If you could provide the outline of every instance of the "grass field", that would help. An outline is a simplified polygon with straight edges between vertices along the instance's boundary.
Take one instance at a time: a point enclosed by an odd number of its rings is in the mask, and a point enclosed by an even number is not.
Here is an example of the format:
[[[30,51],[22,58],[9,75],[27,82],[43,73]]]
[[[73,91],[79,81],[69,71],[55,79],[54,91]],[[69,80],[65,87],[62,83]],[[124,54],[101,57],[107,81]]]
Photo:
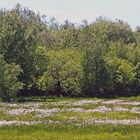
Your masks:
[[[111,139],[116,140],[140,140],[140,97],[132,97],[130,98],[108,99],[95,99],[97,98],[89,99],[85,99],[79,98],[75,99],[69,98],[43,98],[35,102],[36,99],[34,98],[34,102],[14,103],[4,103],[0,102],[0,140],[107,140]]]

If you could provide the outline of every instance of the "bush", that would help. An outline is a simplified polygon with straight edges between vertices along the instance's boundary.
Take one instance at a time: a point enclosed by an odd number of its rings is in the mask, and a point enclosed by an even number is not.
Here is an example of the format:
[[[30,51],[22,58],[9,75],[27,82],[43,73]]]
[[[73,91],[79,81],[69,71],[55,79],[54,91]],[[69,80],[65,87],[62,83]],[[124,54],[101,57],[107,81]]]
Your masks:
[[[19,65],[15,65],[14,63],[10,64],[6,63],[4,60],[3,56],[1,54],[0,56],[0,97],[1,97],[3,101],[9,101],[7,102],[14,100],[15,100],[16,94],[21,88],[22,90],[23,84],[24,83],[18,82],[18,77],[21,71],[21,69]]]

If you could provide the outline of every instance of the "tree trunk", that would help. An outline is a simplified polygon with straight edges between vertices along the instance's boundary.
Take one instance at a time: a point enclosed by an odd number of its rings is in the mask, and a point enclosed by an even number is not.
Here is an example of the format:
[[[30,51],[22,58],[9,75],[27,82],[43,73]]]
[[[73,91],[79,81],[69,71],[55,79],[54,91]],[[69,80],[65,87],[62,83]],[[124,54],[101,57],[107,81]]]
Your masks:
[[[60,97],[61,95],[61,89],[60,82],[58,82],[56,89],[56,93],[57,97]]]

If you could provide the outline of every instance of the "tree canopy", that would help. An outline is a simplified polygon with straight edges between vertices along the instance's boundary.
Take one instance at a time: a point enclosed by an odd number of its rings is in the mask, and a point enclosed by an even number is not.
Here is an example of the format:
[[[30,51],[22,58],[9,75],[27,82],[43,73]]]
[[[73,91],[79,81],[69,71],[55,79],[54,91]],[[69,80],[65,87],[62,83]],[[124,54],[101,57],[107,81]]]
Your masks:
[[[54,18],[52,18],[48,21],[41,15],[21,6],[17,3],[16,7],[10,10],[4,9],[0,9],[0,75],[0,95],[2,99],[9,101],[19,95],[23,97],[25,91],[27,95],[31,95],[33,89],[38,96],[38,91],[44,95],[63,96],[75,97],[80,96],[88,96],[92,97],[97,96],[116,96],[132,94],[138,94],[140,91],[140,32],[138,26],[134,32],[128,24],[120,20],[113,21],[103,17],[97,18],[95,22],[89,23],[85,20],[82,24],[77,25],[66,20],[63,24],[58,24]]]

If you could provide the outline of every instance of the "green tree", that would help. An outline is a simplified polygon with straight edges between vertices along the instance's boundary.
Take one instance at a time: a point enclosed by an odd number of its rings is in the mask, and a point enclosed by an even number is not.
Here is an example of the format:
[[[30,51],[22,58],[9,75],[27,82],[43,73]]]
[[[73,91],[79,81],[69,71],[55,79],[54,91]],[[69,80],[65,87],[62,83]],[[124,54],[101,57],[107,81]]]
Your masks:
[[[79,55],[80,51],[73,50],[69,49],[65,49],[65,50],[56,51],[52,51],[48,52],[49,62],[47,67],[47,71],[40,77],[37,83],[40,89],[47,91],[55,92],[56,95],[59,96],[63,93],[63,95],[74,96],[74,95],[76,96],[82,93],[82,80],[83,76],[82,65],[82,55]]]
[[[79,45],[79,30],[75,28],[75,27],[72,23],[72,26],[69,22],[68,25],[63,25],[59,30],[55,32],[56,36],[56,43],[55,45],[59,48],[71,48],[78,47]]]
[[[133,85],[133,86],[136,90],[138,93],[140,90],[140,46],[139,45],[137,46],[134,45],[132,46],[131,47],[127,54],[128,54],[128,58],[129,62],[130,62],[134,65],[136,72],[136,80],[134,84]]]
[[[4,60],[3,56],[1,54],[0,57],[0,97],[1,97],[3,101],[10,101],[15,100],[16,94],[17,92],[23,88],[23,84],[22,83],[18,81],[18,77],[19,75],[22,71],[19,65],[15,65],[14,63],[10,64],[6,63]]]
[[[34,88],[34,85],[36,88],[36,82],[39,76],[43,75],[43,74],[47,69],[47,67],[49,59],[47,55],[47,48],[43,46],[38,46],[30,52],[32,52],[32,65],[33,63],[32,67],[33,65],[32,69],[33,68],[30,74],[31,78],[29,86],[29,88]]]
[[[20,65],[23,70],[23,72],[20,76],[20,80],[27,84],[31,79],[31,77],[30,77],[33,70],[33,57],[32,52],[31,52],[33,48],[32,46],[36,46],[36,45],[38,42],[38,34],[43,30],[45,25],[44,24],[41,19],[41,16],[38,14],[36,14],[32,11],[26,8],[22,8],[18,3],[15,8],[11,10],[1,10],[0,13],[0,53],[3,54],[5,60],[9,63],[15,63]]]
[[[84,89],[85,87],[84,92],[90,95],[91,96],[98,95],[99,97],[99,94],[104,92],[104,90],[108,84],[108,75],[106,67],[106,63],[104,58],[103,49],[106,48],[100,45],[98,45],[88,49],[87,50],[85,54],[84,61],[84,66],[83,64],[84,70]]]
[[[124,44],[135,43],[136,41],[133,33],[129,25],[126,23],[120,20],[116,21],[112,21],[102,17],[99,17],[96,21],[90,24],[86,23],[87,24],[83,26],[80,31],[81,31],[79,36],[80,44],[81,47],[92,47],[93,45],[100,44],[104,44],[108,45],[113,42],[117,42],[120,41],[124,43]]]
[[[132,84],[135,80],[135,78],[136,74],[134,65],[127,60],[122,59],[118,58],[115,55],[114,57],[106,58],[108,72],[110,77],[110,82],[109,87],[114,91],[115,91],[116,96],[117,94],[119,95],[124,94],[124,89],[126,89],[128,85]]]

